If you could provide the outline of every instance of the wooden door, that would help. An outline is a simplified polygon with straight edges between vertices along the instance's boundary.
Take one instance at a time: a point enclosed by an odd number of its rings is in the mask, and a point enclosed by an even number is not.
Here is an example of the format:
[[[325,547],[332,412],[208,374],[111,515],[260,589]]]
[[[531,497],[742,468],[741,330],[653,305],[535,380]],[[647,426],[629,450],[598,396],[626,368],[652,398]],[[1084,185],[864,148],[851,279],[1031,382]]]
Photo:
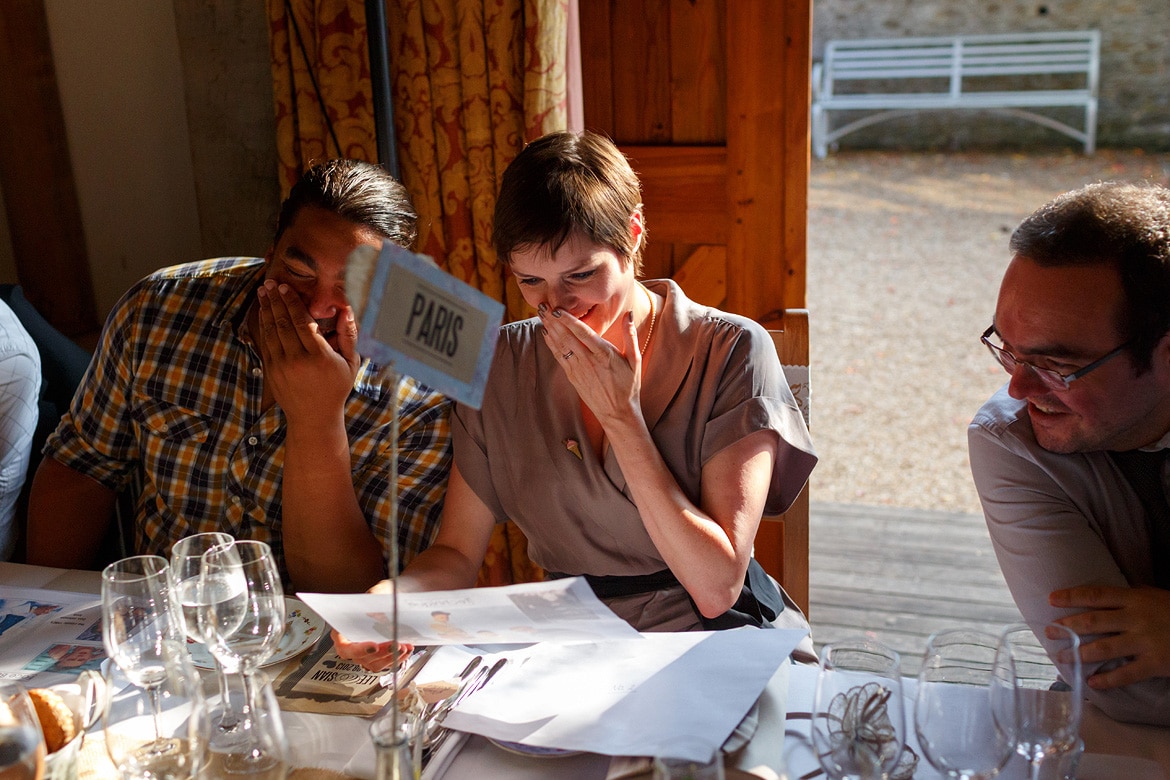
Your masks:
[[[645,261],[647,278],[673,277],[693,299],[775,325],[783,308],[804,308],[811,8],[808,0],[587,0],[580,3],[585,126],[609,134],[629,157],[642,179],[649,239]]]

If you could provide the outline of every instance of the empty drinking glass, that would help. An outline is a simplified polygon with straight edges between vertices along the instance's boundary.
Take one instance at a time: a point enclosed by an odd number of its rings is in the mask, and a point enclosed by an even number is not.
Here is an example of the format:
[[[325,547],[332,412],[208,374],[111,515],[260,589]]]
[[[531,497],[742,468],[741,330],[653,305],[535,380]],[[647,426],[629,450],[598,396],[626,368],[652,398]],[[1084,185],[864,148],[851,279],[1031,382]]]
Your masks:
[[[1077,751],[1082,707],[1083,687],[1079,648],[1079,636],[1069,628],[1053,623],[1040,628],[1046,637],[1042,645],[1030,628],[1023,624],[1010,626],[1001,635],[1002,658],[1011,660],[1016,683],[1017,752],[1029,760],[1032,780],[1039,780],[1045,759]],[[1061,656],[1063,669],[1058,669],[1049,656]],[[1059,638],[1047,639],[1049,633]]]
[[[200,628],[198,613],[200,602],[200,580],[203,554],[213,547],[229,544],[234,540],[228,533],[210,532],[191,535],[176,542],[172,549],[169,569],[173,588],[181,605],[184,631],[190,640],[206,645],[210,642]],[[210,740],[216,744],[229,744],[238,738],[239,714],[233,709],[227,674],[237,671],[234,667],[226,669],[218,657],[213,656],[220,690],[219,705],[211,715],[211,729]]]
[[[102,628],[104,645],[108,655],[132,684],[145,690],[154,704],[153,709],[157,722],[160,712],[157,690],[168,676],[167,659],[174,649],[171,644],[182,648],[184,654],[182,623],[177,611],[170,586],[167,560],[158,556],[135,556],[114,562],[104,569],[102,575]],[[156,727],[156,739],[160,732]]]
[[[213,548],[204,553],[200,576],[199,615],[200,626],[212,655],[229,668],[238,668],[244,684],[244,703],[254,712],[262,709],[256,695],[255,672],[277,648],[285,628],[285,604],[280,576],[269,545],[256,541],[235,541]],[[246,735],[257,764],[265,753],[265,746],[252,734]],[[274,755],[271,759],[274,765],[282,759]]]
[[[929,638],[918,677],[914,722],[919,745],[928,762],[945,776],[965,780],[987,780],[1001,771],[1015,752],[1016,736],[1014,704],[1015,685],[1010,658],[997,662],[997,655],[1003,652],[995,635],[972,630],[960,629],[936,632]]]
[[[159,671],[151,676],[151,688],[139,686],[117,666],[109,665],[105,673],[108,696],[102,715],[103,733],[107,751],[122,780],[187,780],[198,776],[205,762],[205,736],[209,729],[200,678],[192,665],[184,643],[172,640],[162,640],[158,651]]]
[[[278,702],[268,677],[261,671],[254,671],[252,677],[254,703],[249,703],[241,697],[233,708],[239,715],[236,740],[208,745],[208,775],[212,777],[226,777],[243,776],[268,780],[283,780],[289,771],[290,751]]]
[[[832,780],[856,779],[879,780],[912,775],[913,768],[904,774],[900,767],[905,735],[905,715],[898,653],[873,639],[859,639],[828,644],[822,650],[812,709],[812,741],[822,768]]]

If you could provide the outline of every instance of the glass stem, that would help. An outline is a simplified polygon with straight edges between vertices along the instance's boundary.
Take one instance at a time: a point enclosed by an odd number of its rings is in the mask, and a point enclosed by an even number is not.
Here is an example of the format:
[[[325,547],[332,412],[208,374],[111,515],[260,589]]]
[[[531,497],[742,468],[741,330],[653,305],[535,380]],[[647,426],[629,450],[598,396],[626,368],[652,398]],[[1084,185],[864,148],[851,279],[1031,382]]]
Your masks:
[[[239,717],[233,708],[230,697],[230,689],[228,673],[222,664],[216,658],[215,663],[219,685],[222,707],[222,714],[221,719],[217,727],[220,732],[233,731],[239,724]]]
[[[244,690],[244,704],[245,720],[250,719],[251,726],[245,725],[245,729],[251,728],[255,735],[256,723],[259,713],[256,706],[255,693],[255,686],[250,669],[245,669],[241,667],[240,672]],[[254,742],[251,747],[250,754],[252,760],[262,759],[264,751],[259,743]]]
[[[151,685],[148,690],[152,714],[155,741],[158,742],[162,740],[161,733],[161,691],[159,685]]]

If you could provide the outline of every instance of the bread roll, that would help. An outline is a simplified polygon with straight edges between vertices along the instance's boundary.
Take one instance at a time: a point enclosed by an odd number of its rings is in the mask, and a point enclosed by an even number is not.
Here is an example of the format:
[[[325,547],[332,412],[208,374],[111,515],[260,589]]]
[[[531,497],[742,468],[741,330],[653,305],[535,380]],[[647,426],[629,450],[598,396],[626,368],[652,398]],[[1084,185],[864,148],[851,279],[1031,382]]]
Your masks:
[[[73,714],[59,694],[47,689],[36,688],[28,690],[28,694],[35,708],[44,736],[47,752],[54,753],[74,738],[77,732]]]

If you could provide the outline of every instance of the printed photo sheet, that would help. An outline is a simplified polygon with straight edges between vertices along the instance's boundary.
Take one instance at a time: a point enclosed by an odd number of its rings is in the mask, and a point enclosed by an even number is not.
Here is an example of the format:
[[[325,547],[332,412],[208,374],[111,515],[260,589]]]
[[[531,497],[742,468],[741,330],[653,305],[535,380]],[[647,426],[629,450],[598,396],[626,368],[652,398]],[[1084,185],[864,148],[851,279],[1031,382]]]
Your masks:
[[[605,606],[581,577],[560,580],[490,588],[398,594],[398,641],[415,645],[524,644],[539,642],[579,642],[638,636],[637,632]],[[336,594],[302,593],[298,596],[348,640],[381,643],[393,640],[393,596],[388,594]]]
[[[0,585],[0,679],[19,679],[32,686],[45,686],[73,680],[82,670],[98,670],[106,656],[102,642],[100,597],[94,594],[12,587]]]

